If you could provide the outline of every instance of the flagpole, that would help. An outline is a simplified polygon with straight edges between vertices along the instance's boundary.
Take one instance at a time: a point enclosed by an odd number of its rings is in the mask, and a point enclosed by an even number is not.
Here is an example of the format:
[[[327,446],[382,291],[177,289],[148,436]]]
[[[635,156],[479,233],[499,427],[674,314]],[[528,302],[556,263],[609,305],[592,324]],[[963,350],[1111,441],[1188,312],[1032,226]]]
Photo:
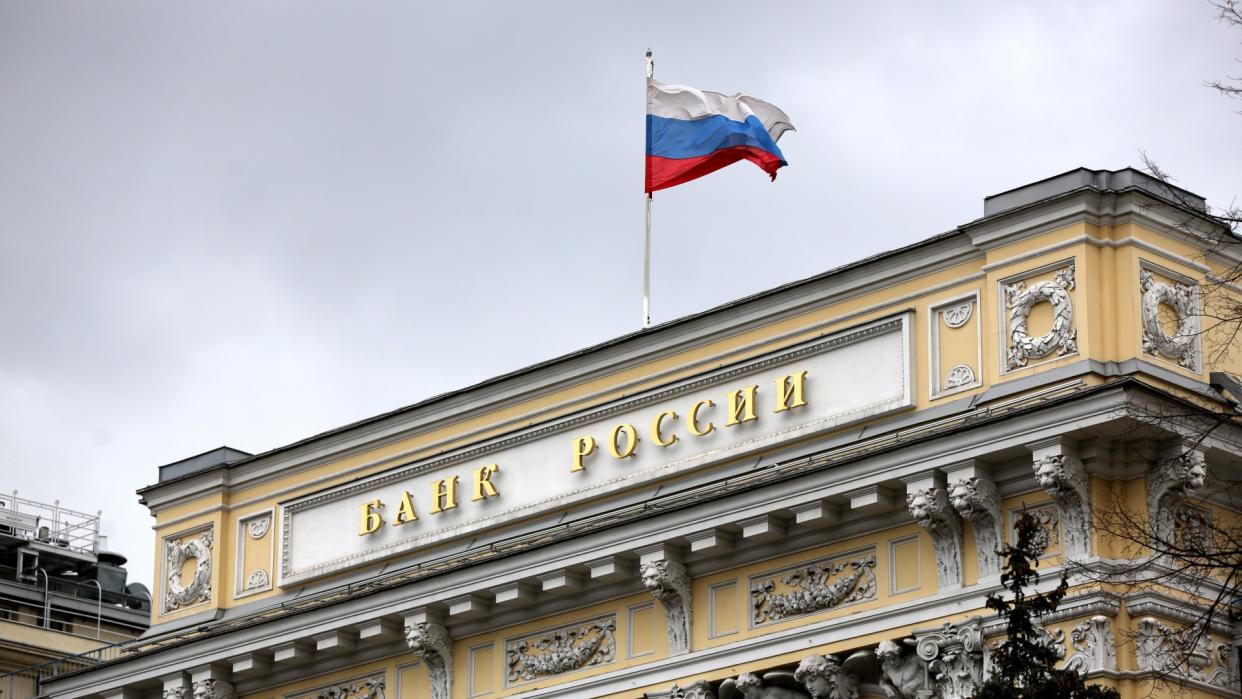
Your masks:
[[[644,194],[645,208],[643,275],[643,315],[642,328],[647,328],[651,325],[650,306],[650,262],[651,240],[651,215],[652,197],[650,192]],[[652,52],[649,48],[646,54],[646,75],[648,79],[653,78],[654,66]]]

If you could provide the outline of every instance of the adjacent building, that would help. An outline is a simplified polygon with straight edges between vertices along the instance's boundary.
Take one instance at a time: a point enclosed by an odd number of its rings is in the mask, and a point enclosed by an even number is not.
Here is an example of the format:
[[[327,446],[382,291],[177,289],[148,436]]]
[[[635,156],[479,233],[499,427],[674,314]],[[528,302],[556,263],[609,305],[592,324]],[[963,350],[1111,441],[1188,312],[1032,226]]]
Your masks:
[[[100,534],[100,513],[91,514],[21,497],[16,493],[0,496],[0,699],[27,699],[36,695],[38,680],[60,671],[92,665],[114,653],[122,642],[141,636],[150,624],[151,596],[144,584],[127,582],[126,557],[107,550],[106,538]]]
[[[1235,410],[1239,356],[1204,318],[1213,295],[1240,292],[1220,280],[1242,260],[1200,197],[1133,171],[1078,170],[986,198],[983,217],[915,244],[256,455],[223,448],[162,468],[159,481],[138,491],[155,519],[156,590],[150,631],[115,657],[43,679],[41,693],[66,699],[245,697],[255,699],[773,697],[966,698],[987,673],[989,649],[1004,632],[983,601],[1000,583],[999,549],[1020,511],[1032,513],[1044,531],[1044,572],[1072,571],[1070,596],[1043,625],[1063,664],[1135,698],[1167,691],[1158,674],[1195,697],[1239,694],[1235,628],[1227,613],[1201,618],[1216,581],[1182,584],[1163,561],[1149,561],[1127,580],[1099,577],[1147,554],[1095,525],[1101,512],[1128,507],[1150,528],[1194,537],[1237,516],[1227,486],[1242,464],[1242,433],[1227,419],[1204,431],[1199,418]]]

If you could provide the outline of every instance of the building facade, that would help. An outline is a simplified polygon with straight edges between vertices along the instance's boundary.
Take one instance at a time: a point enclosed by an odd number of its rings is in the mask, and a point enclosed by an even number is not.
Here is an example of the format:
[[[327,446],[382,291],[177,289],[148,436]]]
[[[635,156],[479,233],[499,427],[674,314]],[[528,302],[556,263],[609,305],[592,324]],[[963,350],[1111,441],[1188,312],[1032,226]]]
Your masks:
[[[1240,261],[1198,197],[1132,171],[1077,170],[985,199],[984,217],[925,241],[260,454],[221,449],[161,468],[160,481],[139,491],[155,518],[157,581],[151,631],[116,658],[43,679],[42,693],[63,698],[240,697],[263,699],[670,697],[885,697],[907,699],[968,697],[987,673],[989,650],[1005,633],[983,600],[999,586],[1002,562],[997,554],[1022,510],[1033,514],[1045,533],[1043,572],[1071,571],[1071,594],[1043,625],[1063,664],[1135,698],[1160,691],[1159,677],[1197,696],[1236,696],[1239,688],[1235,632],[1227,613],[1201,619],[1217,581],[1181,584],[1166,566],[1095,525],[1106,508],[1133,506],[1146,526],[1193,535],[1194,523],[1234,521],[1227,483],[1242,465],[1242,436],[1228,420],[1202,431],[1196,418],[1235,409],[1239,361],[1203,321],[1207,289],[1234,294],[1218,280]],[[1137,562],[1147,561],[1124,580],[1093,576]],[[1189,653],[1176,644],[1197,630]]]
[[[0,699],[27,699],[36,695],[39,677],[57,669],[82,668],[96,663],[120,643],[140,637],[150,624],[151,596],[144,584],[127,582],[126,558],[107,549],[106,537],[100,535],[100,513],[92,514],[21,497],[16,492],[0,496]]]

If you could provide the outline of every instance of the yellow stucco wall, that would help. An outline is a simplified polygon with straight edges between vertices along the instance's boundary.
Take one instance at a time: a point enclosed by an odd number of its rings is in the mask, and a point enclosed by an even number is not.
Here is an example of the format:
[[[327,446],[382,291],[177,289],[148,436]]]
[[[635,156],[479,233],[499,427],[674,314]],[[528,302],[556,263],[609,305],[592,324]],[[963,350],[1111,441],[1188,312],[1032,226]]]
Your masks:
[[[243,543],[243,571],[236,571],[239,519],[289,498],[300,496],[530,425],[591,408],[648,389],[913,308],[917,409],[973,395],[1006,381],[1039,374],[1089,358],[1115,362],[1137,357],[1202,381],[1211,368],[1206,362],[1199,373],[1142,353],[1139,314],[1138,267],[1140,259],[1193,279],[1204,280],[1203,271],[1133,244],[1133,240],[1187,259],[1203,258],[1199,252],[1179,240],[1132,224],[1105,226],[1078,223],[988,251],[983,258],[834,303],[721,340],[686,349],[627,370],[596,378],[483,415],[469,418],[376,449],[263,482],[173,505],[156,513],[156,578],[163,581],[164,542],[178,533],[204,526],[215,528],[211,601],[162,614],[161,589],[155,590],[154,621],[158,623],[215,608],[259,601],[278,593],[279,589],[238,597],[238,578],[262,568],[275,580],[277,551],[267,542]],[[999,284],[1041,267],[1072,261],[1075,265],[1074,316],[1079,351],[1008,370],[1004,364],[1005,301]],[[941,328],[939,361],[932,367],[928,320],[932,308],[946,299],[978,292],[978,303],[970,323],[959,330]],[[930,370],[943,371],[965,361],[981,364],[973,367],[983,385],[936,399],[931,395]],[[1043,334],[1052,321],[1049,303],[1035,305],[1029,323],[1031,334]],[[1055,267],[1026,278],[1028,284],[1052,277]],[[968,555],[966,565],[968,580],[977,574],[977,564]],[[1224,366],[1236,371],[1239,360],[1235,355]],[[275,523],[267,536],[278,536]],[[739,582],[738,593],[744,600],[745,590]]]

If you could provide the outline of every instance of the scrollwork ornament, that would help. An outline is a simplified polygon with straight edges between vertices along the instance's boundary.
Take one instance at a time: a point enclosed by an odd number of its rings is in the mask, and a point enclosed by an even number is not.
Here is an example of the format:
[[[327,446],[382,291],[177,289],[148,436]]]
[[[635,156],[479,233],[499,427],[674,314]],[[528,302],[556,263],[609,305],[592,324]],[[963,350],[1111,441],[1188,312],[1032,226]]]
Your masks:
[[[185,699],[186,695],[186,689],[180,686],[163,689],[162,698],[165,699]]]
[[[167,542],[165,551],[167,576],[164,600],[164,612],[211,600],[211,554],[213,539],[212,529],[206,529],[193,539],[180,538]],[[194,578],[187,584],[182,581],[182,569],[188,560],[195,560]]]
[[[946,622],[940,631],[916,635],[916,654],[926,662],[933,681],[942,699],[963,699],[974,696],[982,680],[983,668],[983,644],[980,620],[976,618],[960,624]]]
[[[691,593],[690,576],[684,565],[677,561],[665,560],[643,562],[640,567],[640,576],[645,588],[660,602],[666,613],[667,631],[670,655],[678,655],[688,653],[690,649],[691,605]]]
[[[1192,285],[1157,282],[1149,270],[1140,267],[1140,289],[1142,293],[1142,309],[1143,331],[1142,348],[1145,353],[1175,360],[1182,366],[1193,370],[1197,370],[1197,355],[1196,348],[1198,304],[1197,291]],[[1170,337],[1160,323],[1159,308],[1162,304],[1172,309],[1177,318],[1178,330],[1176,336]]]
[[[1116,643],[1109,619],[1101,614],[1076,624],[1071,630],[1070,642],[1075,652],[1068,657],[1063,666],[1064,670],[1077,672],[1083,674],[1097,670],[1116,670]]]
[[[1076,267],[1072,264],[1057,271],[1055,279],[1036,283],[1027,289],[1025,281],[1018,281],[1004,288],[1009,312],[1009,328],[1010,342],[1007,353],[1007,368],[1013,370],[1026,366],[1029,360],[1046,358],[1055,352],[1060,355],[1077,353],[1076,330],[1073,326],[1072,300],[1069,292],[1075,288],[1074,271]],[[1040,302],[1049,302],[1053,309],[1053,322],[1049,332],[1037,337],[1028,334],[1028,320],[1033,307]]]

